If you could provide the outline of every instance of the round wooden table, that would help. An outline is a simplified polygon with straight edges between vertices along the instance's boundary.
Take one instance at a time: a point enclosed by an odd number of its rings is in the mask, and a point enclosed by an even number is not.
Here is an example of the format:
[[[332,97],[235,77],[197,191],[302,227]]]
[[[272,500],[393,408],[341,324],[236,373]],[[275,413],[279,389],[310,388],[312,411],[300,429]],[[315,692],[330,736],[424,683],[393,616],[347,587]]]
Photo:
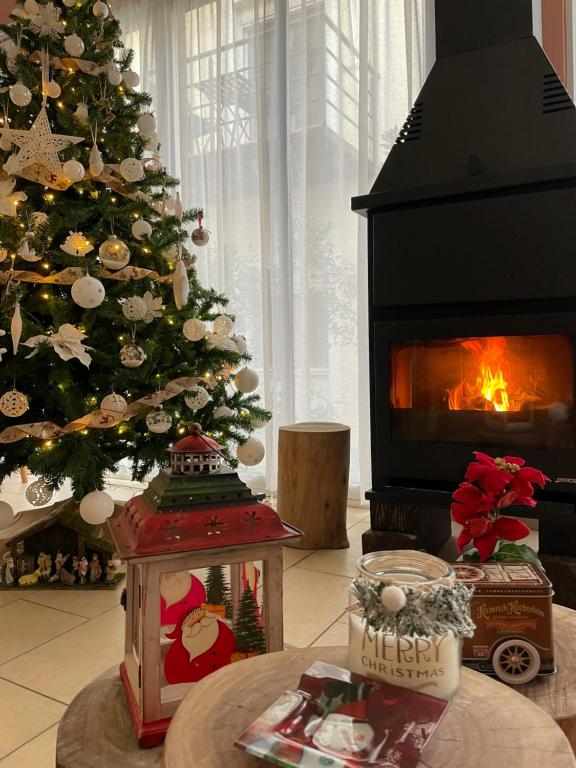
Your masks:
[[[567,736],[576,753],[576,662],[574,658],[576,635],[576,611],[557,605],[553,605],[553,616],[554,655],[557,674],[538,677],[526,684],[518,686],[514,689],[526,696],[549,714],[557,723]]]
[[[189,692],[180,706],[168,731],[165,747],[165,768],[262,768],[262,761],[235,748],[233,742],[281,693],[296,686],[301,675],[312,662],[318,660],[346,667],[347,648],[343,647],[313,648],[281,652],[246,660],[224,668],[199,683]],[[576,760],[566,737],[550,716],[535,704],[512,689],[482,674],[463,668],[461,688],[426,748],[419,768],[488,768],[503,766],[507,768],[540,768],[545,765],[561,768],[576,767]]]

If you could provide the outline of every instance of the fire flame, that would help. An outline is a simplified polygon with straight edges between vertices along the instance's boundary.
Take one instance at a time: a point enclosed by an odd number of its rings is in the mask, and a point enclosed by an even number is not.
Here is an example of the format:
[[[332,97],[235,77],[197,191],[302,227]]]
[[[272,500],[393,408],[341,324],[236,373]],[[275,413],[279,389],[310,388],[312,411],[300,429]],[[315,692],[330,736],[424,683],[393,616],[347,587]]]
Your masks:
[[[474,339],[462,341],[461,345],[466,351],[471,353],[477,361],[477,372],[464,378],[454,387],[448,391],[448,403],[450,410],[491,410],[499,412],[519,411],[528,397],[516,392],[514,397],[510,397],[509,374],[509,365],[506,353],[506,339],[502,337],[490,337],[483,339]]]

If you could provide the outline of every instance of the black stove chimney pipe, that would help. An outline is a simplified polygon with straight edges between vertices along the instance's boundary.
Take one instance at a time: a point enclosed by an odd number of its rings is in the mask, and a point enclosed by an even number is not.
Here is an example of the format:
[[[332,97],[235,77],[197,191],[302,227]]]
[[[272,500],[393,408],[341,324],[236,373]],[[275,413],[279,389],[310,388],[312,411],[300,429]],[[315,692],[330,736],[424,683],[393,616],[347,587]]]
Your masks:
[[[531,36],[533,31],[532,18],[532,0],[436,0],[435,7],[437,54],[438,59],[477,49]]]

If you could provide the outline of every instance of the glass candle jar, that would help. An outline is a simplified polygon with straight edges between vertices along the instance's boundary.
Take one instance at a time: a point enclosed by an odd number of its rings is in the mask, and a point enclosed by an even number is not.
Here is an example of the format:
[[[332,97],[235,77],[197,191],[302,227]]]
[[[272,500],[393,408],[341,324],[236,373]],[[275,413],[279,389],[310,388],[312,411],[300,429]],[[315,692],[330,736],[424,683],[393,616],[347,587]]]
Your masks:
[[[400,550],[369,553],[359,559],[357,566],[358,575],[351,588],[351,605],[349,611],[349,668],[353,672],[448,699],[457,692],[460,680],[461,654],[461,635],[473,629],[468,612],[469,592],[461,593],[462,585],[456,586],[453,568],[439,559],[421,552]],[[458,617],[465,612],[462,622],[463,632],[458,634]],[[455,622],[448,620],[444,632],[442,621],[444,617],[456,616]],[[451,612],[456,594],[458,607]]]

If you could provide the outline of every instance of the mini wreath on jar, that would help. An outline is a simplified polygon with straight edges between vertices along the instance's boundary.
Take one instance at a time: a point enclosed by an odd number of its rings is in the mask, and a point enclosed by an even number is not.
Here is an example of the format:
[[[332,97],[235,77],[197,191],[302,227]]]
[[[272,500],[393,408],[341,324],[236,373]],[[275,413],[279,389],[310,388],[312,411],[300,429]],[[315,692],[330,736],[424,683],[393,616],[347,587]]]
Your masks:
[[[360,613],[371,629],[399,635],[426,637],[451,632],[456,636],[461,638],[473,636],[475,627],[470,615],[470,601],[473,593],[472,589],[461,583],[438,583],[430,585],[401,585],[390,579],[376,581],[356,576],[352,583],[351,592],[358,602],[348,610]]]

